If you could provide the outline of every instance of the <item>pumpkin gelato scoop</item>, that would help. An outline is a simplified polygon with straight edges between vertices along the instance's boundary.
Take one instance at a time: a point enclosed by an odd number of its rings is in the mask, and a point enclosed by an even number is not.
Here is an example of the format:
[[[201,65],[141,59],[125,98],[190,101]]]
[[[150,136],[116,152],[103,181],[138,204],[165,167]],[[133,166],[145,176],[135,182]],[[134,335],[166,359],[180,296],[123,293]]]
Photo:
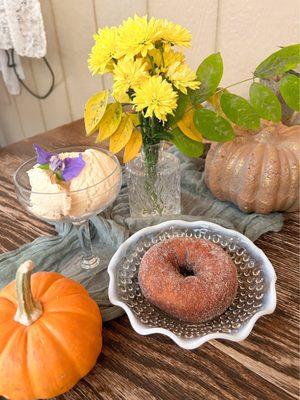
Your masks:
[[[92,211],[96,211],[104,204],[110,201],[110,198],[114,197],[114,193],[119,183],[120,175],[112,172],[119,168],[115,161],[105,153],[92,149],[87,149],[82,154],[85,162],[85,166],[77,177],[73,178],[70,182],[69,191],[71,198],[71,208],[69,212],[69,216],[78,216],[86,214]],[[73,153],[66,154],[61,155],[71,157]],[[74,156],[78,156],[78,153],[74,153]]]
[[[35,165],[28,173],[32,193],[30,197],[31,207],[32,213],[46,219],[53,220],[59,220],[68,217],[74,218],[87,216],[99,210],[113,199],[119,188],[119,184],[121,179],[121,171],[119,165],[110,156],[103,152],[93,149],[87,149],[83,153],[75,152],[67,152],[58,154],[61,160],[78,158],[81,155],[84,162],[84,166],[78,175],[68,181],[68,182],[53,180],[53,175],[50,169],[41,169],[39,164]]]

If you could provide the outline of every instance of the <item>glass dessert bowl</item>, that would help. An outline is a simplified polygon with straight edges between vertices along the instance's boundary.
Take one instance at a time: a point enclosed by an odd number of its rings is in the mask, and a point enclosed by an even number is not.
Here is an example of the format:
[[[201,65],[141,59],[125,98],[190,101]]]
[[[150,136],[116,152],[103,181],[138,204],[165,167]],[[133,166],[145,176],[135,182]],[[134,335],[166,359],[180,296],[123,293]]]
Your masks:
[[[192,222],[172,220],[141,229],[128,238],[117,250],[109,263],[108,270],[110,279],[109,284],[109,298],[112,304],[120,307],[125,311],[134,330],[141,335],[160,334],[167,336],[184,349],[195,349],[207,341],[215,339],[225,339],[233,341],[242,341],[250,334],[256,321],[262,316],[274,312],[276,305],[276,275],[273,267],[264,253],[251,241],[239,232],[225,228],[208,221],[198,221]],[[139,273],[143,256],[152,246],[176,238],[186,238],[203,239],[221,247],[231,258],[236,267],[238,275],[238,286],[236,295],[232,303],[225,312],[209,320],[202,322],[187,322],[166,312],[151,303],[144,295],[140,284]]]
[[[72,146],[55,149],[55,153],[48,153],[40,149],[43,153],[39,160],[43,159],[44,154],[48,155],[49,160],[45,159],[46,163],[37,163],[37,157],[32,158],[21,165],[16,171],[13,178],[17,197],[25,209],[37,217],[51,224],[62,223],[71,223],[76,227],[82,250],[82,256],[80,262],[81,267],[85,269],[94,269],[99,265],[101,254],[101,249],[92,247],[89,225],[89,219],[107,208],[116,198],[120,190],[122,178],[121,168],[117,158],[110,152],[94,146]],[[67,180],[63,180],[63,174],[67,175],[67,167],[68,161],[76,159],[79,163],[79,170],[78,165],[73,168],[76,175]]]

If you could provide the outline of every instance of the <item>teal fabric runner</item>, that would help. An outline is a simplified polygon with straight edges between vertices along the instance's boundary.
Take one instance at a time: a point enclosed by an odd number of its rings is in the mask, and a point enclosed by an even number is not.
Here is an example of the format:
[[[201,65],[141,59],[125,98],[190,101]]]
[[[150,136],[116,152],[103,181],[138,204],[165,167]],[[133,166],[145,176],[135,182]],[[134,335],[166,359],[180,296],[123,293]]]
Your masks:
[[[16,270],[23,261],[32,259],[37,266],[37,270],[57,271],[82,283],[100,306],[104,322],[117,317],[123,313],[121,309],[110,304],[107,293],[108,281],[107,266],[111,257],[125,239],[131,234],[146,226],[153,225],[166,220],[179,219],[190,221],[205,220],[211,221],[228,228],[238,230],[254,241],[261,235],[269,231],[278,231],[282,228],[283,222],[282,214],[278,213],[263,215],[253,213],[245,214],[232,204],[227,202],[221,202],[214,198],[204,183],[204,159],[190,159],[174,150],[170,150],[180,158],[181,164],[182,215],[163,217],[158,216],[138,219],[130,218],[127,190],[125,178],[120,194],[114,204],[102,214],[91,219],[92,236],[95,246],[100,247],[102,255],[100,268],[91,273],[74,267],[73,263],[74,257],[80,257],[80,247],[75,229],[71,225],[62,223],[55,226],[58,232],[58,236],[47,236],[39,237],[31,243],[25,245],[14,251],[0,255],[0,289],[14,279]]]

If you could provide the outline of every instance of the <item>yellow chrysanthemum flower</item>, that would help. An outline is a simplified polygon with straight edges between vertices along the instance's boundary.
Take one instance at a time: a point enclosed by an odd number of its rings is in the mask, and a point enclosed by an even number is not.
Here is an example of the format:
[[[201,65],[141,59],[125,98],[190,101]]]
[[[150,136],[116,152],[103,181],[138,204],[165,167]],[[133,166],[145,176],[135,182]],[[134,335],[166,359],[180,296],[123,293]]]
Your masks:
[[[181,26],[165,19],[159,19],[158,22],[158,28],[160,31],[160,38],[166,46],[166,50],[170,48],[170,46],[175,45],[189,47],[191,44],[191,35],[189,31]]]
[[[118,102],[123,103],[130,103],[131,101],[131,100],[127,92],[119,89],[114,86],[116,85],[113,85],[112,95],[114,99]]]
[[[142,111],[146,108],[145,117],[152,117],[154,114],[160,121],[166,121],[167,117],[167,114],[173,114],[173,112],[177,106],[177,93],[173,90],[172,85],[165,80],[160,76],[155,75],[146,80],[141,87],[137,88],[135,92],[136,93],[133,102],[137,111]]]
[[[200,82],[196,80],[196,74],[191,70],[187,64],[183,63],[176,62],[167,69],[166,75],[167,77],[177,89],[186,94],[187,92],[187,88],[194,90],[200,86]]]
[[[115,66],[113,71],[114,77],[114,91],[120,93],[126,93],[130,89],[134,89],[143,83],[148,76],[143,59],[131,60],[121,59]]]
[[[164,51],[163,55],[164,59],[164,64],[167,68],[177,62],[183,63],[185,61],[185,57],[183,53],[179,52],[176,52],[171,49],[168,51]]]
[[[88,59],[88,66],[93,75],[96,74],[103,74],[107,72],[111,72],[113,69],[113,61],[117,56],[118,28],[114,27],[106,27],[99,30],[97,34],[94,35],[95,44],[93,47]]]
[[[148,21],[147,16],[141,17],[136,15],[132,18],[129,18],[120,26],[119,31],[119,37],[118,41],[119,51],[119,55],[129,59],[140,53],[144,57],[146,56],[148,51],[154,48],[154,43],[158,40],[160,32],[159,30],[158,21],[152,18]]]
[[[171,49],[167,51],[163,51],[163,53],[158,49],[152,49],[148,54],[152,59],[153,64],[157,67],[158,67],[158,72],[160,72],[165,73],[169,67],[175,63],[180,62],[178,63],[183,63],[185,60],[184,54],[180,52],[176,52]]]

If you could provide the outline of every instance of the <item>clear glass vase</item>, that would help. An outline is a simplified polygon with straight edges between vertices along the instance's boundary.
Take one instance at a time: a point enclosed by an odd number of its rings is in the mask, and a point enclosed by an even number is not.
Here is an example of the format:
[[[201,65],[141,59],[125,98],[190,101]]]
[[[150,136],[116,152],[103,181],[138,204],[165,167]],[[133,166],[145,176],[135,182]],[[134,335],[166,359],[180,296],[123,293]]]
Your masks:
[[[178,158],[169,152],[163,149],[163,144],[159,144],[143,146],[141,153],[134,159],[126,165],[126,175],[128,188],[130,211],[131,217],[142,217],[154,215],[169,215],[180,214],[181,208],[180,183],[180,164]]]

